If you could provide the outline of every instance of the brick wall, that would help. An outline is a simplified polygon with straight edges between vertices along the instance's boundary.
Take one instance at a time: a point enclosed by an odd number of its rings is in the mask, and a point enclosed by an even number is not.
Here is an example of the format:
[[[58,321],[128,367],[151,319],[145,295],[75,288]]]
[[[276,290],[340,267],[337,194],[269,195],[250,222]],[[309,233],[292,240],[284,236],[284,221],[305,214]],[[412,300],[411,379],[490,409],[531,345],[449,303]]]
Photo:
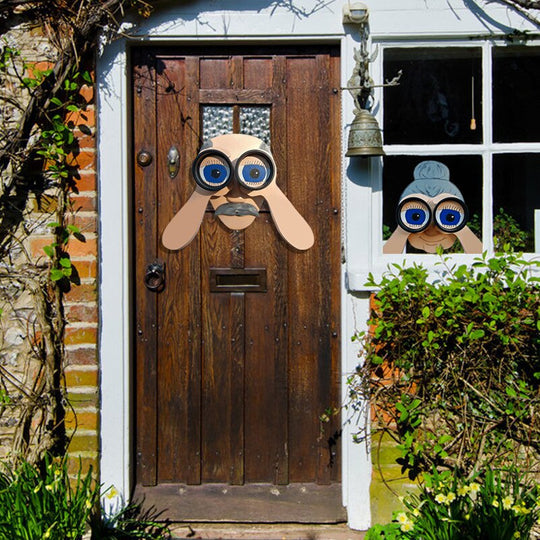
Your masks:
[[[67,119],[77,126],[84,125],[84,131],[76,127],[77,151],[70,155],[70,162],[77,170],[76,188],[70,198],[72,205],[67,221],[81,230],[84,241],[71,237],[67,250],[80,279],[80,285],[73,285],[64,298],[66,326],[65,341],[66,362],[65,371],[68,400],[66,427],[71,440],[68,450],[71,470],[77,471],[80,459],[84,467],[92,465],[97,472],[99,452],[99,375],[97,351],[98,329],[97,273],[98,269],[97,236],[97,192],[94,88],[86,85],[80,91],[86,102],[86,108],[80,113],[74,113]],[[44,256],[43,247],[54,240],[45,228],[41,228],[28,239],[29,249],[34,259]],[[35,203],[34,214],[36,220],[46,221],[47,212],[51,209],[46,199]]]

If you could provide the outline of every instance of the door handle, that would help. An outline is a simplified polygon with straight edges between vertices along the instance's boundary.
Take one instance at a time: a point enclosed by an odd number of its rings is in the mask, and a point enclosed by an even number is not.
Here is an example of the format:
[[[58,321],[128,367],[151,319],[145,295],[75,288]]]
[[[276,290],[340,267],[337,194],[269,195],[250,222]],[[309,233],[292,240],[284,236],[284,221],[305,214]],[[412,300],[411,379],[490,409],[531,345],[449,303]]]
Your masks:
[[[144,279],[144,283],[147,289],[153,292],[160,292],[164,289],[165,285],[165,263],[160,261],[155,261],[147,265],[145,274]]]

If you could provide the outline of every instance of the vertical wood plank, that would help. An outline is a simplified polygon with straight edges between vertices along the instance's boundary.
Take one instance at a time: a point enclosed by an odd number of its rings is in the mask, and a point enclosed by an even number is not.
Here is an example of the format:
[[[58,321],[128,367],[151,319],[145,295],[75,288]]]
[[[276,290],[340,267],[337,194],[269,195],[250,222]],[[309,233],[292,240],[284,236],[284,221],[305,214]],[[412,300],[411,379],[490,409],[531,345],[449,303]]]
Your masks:
[[[325,409],[333,404],[328,389],[331,377],[330,368],[332,362],[330,346],[331,332],[328,320],[330,296],[334,292],[329,284],[334,270],[328,257],[329,242],[339,242],[339,235],[332,234],[328,215],[325,210],[332,199],[330,183],[328,177],[330,166],[329,100],[326,71],[317,56],[289,58],[287,74],[287,118],[305,118],[305,122],[291,122],[287,124],[288,144],[288,195],[293,204],[312,226],[315,236],[315,245],[305,253],[291,253],[289,260],[289,297],[291,334],[289,371],[290,457],[290,481],[326,481],[320,476],[319,463],[325,442],[320,433],[319,416]],[[309,302],[309,298],[316,298],[316,302]]]
[[[201,231],[201,267],[203,360],[202,365],[202,482],[229,482],[232,467],[231,458],[231,437],[230,433],[232,409],[231,398],[232,387],[231,383],[232,361],[231,341],[233,320],[230,311],[230,295],[226,293],[211,293],[209,289],[209,271],[211,267],[226,268],[230,261],[230,232],[219,224],[211,212],[207,212]]]
[[[136,422],[139,427],[136,437],[136,465],[138,482],[144,485],[155,485],[157,478],[157,420],[156,416],[157,402],[156,329],[157,322],[156,295],[144,288],[144,277],[147,265],[156,259],[157,216],[156,201],[157,197],[155,159],[145,167],[136,163],[138,153],[145,150],[154,158],[156,151],[155,71],[153,57],[147,50],[143,49],[135,52],[133,78],[133,108],[136,121],[134,127],[134,188],[135,244],[133,250],[135,261],[135,301],[136,369],[135,380],[137,396],[136,413]]]
[[[202,396],[202,301],[201,280],[203,276],[201,270],[201,237],[200,231],[190,246],[190,250],[184,254],[188,259],[183,267],[187,270],[189,278],[183,277],[185,285],[181,300],[187,307],[188,316],[187,323],[188,333],[187,348],[184,353],[188,366],[188,390],[187,394],[188,408],[184,422],[187,435],[186,456],[186,480],[188,484],[200,484],[202,471],[201,456],[202,436],[201,432],[202,412],[201,406]],[[198,57],[187,56],[185,60],[186,82],[186,93],[185,111],[181,119],[183,123],[185,158],[181,164],[184,170],[185,178],[189,177],[189,192],[196,186],[191,175],[191,165],[197,154],[201,143],[198,93],[200,84],[199,61]]]

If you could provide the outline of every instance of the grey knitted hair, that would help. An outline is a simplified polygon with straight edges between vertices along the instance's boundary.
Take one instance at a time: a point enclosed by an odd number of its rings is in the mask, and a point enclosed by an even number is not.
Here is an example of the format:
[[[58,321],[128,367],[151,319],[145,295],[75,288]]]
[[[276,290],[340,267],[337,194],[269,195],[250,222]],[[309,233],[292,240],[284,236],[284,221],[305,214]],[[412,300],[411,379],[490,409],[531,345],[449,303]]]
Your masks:
[[[400,197],[400,201],[408,196],[420,194],[430,197],[434,197],[443,193],[447,193],[459,199],[464,202],[463,196],[459,189],[450,180],[450,173],[448,167],[442,163],[430,160],[421,162],[415,167],[413,175],[415,180],[409,184],[402,193]]]

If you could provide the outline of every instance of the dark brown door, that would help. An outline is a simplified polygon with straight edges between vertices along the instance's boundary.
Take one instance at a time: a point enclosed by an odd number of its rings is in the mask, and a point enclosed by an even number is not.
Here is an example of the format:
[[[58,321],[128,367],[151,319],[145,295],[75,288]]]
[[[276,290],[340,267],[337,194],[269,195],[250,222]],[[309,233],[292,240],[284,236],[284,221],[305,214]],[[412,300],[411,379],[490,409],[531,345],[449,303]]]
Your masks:
[[[133,51],[133,143],[134,289],[136,361],[135,380],[136,405],[136,483],[140,492],[180,509],[181,494],[211,493],[216,484],[228,484],[236,494],[254,493],[262,485],[287,486],[276,493],[339,493],[340,474],[338,416],[321,425],[320,415],[340,403],[340,203],[339,58],[335,47],[175,49],[140,48]],[[277,184],[313,229],[316,244],[306,252],[293,249],[279,236],[266,206],[248,229],[233,232],[222,225],[209,205],[199,233],[183,251],[167,251],[159,241],[164,228],[195,190],[190,168],[203,140],[224,131],[243,132],[268,140],[277,165]],[[254,292],[242,290],[243,269],[262,269],[267,285]],[[222,271],[232,290],[214,291],[215,275]],[[203,500],[200,512],[213,519],[212,511]],[[264,504],[255,519],[265,520]],[[158,284],[163,269],[164,285]]]

